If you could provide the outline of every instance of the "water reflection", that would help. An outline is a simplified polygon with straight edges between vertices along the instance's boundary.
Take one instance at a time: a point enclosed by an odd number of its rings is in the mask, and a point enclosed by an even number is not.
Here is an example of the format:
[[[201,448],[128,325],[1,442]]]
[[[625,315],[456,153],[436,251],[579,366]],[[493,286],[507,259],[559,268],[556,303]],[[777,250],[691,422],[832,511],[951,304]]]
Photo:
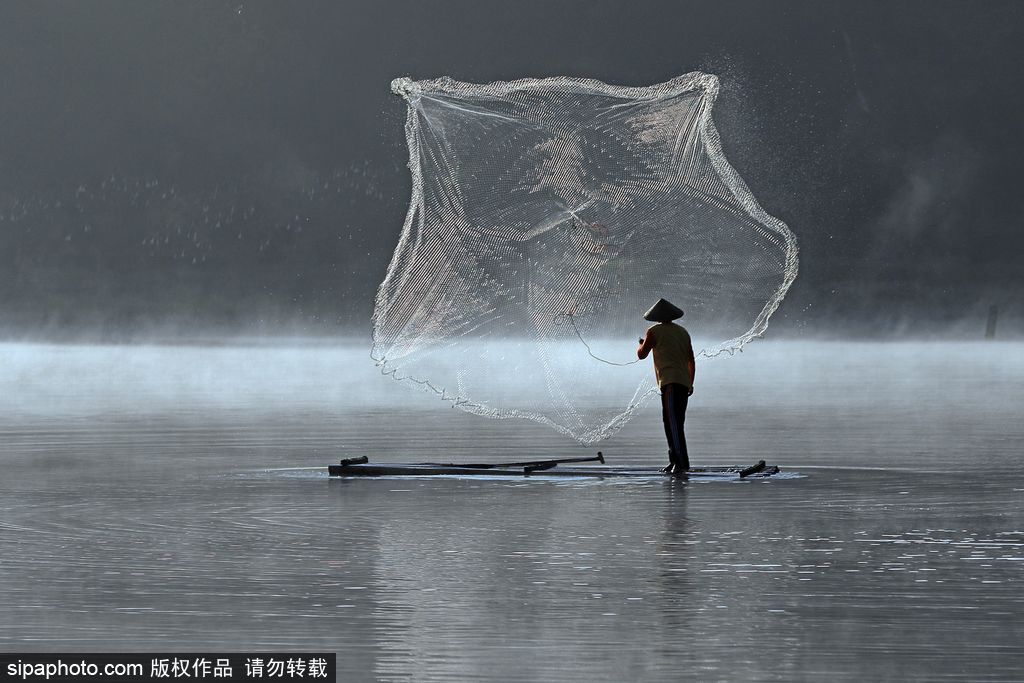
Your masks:
[[[525,423],[483,420],[455,412],[405,411],[402,433],[383,432],[389,414],[347,406],[329,412],[310,397],[292,407],[240,397],[219,408],[212,404],[133,408],[125,396],[111,394],[104,410],[29,410],[0,415],[4,475],[0,482],[0,644],[8,650],[322,649],[339,653],[340,680],[862,680],[1014,680],[1024,663],[1018,624],[1024,616],[1024,474],[1006,466],[1021,429],[1007,407],[966,406],[955,415],[980,422],[968,432],[985,435],[969,462],[947,450],[943,435],[923,429],[953,414],[918,406],[894,416],[854,400],[840,438],[825,438],[839,413],[802,431],[781,430],[779,411],[751,400],[727,427],[719,411],[695,412],[694,441],[726,462],[742,461],[770,444],[814,444],[814,451],[776,450],[773,457],[805,478],[723,483],[628,481],[407,479],[342,481],[305,468],[368,452],[390,460],[454,459],[483,451],[497,458],[565,454],[565,442]],[[624,463],[663,458],[657,428],[647,432],[625,430],[609,450]],[[786,405],[811,414],[816,399],[828,407],[833,389],[827,388]],[[917,429],[916,450],[872,451],[887,433],[903,445]],[[1012,405],[1017,393],[988,401]]]

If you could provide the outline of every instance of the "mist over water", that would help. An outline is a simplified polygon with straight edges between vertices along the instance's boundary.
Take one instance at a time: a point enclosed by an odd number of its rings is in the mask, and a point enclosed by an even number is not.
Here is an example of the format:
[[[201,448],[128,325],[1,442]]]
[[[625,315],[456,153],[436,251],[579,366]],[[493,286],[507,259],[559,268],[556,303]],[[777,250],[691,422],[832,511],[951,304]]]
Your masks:
[[[462,432],[488,431],[500,436],[492,447],[509,453],[540,440],[545,451],[605,450],[634,461],[662,457],[660,407],[652,400],[613,437],[586,449],[546,426],[523,419],[492,420],[464,413],[430,391],[384,375],[370,357],[368,345],[296,341],[282,346],[179,346],[2,344],[5,361],[0,367],[0,423],[13,430],[36,419],[52,424],[152,420],[171,424],[215,420],[227,426],[236,418],[238,430],[265,419],[320,420],[309,431],[332,433],[339,448],[351,447],[336,433],[357,414],[374,418],[382,431],[376,449],[397,454],[416,443],[416,452],[461,453]],[[693,452],[715,460],[754,457],[761,453],[783,461],[789,456],[816,465],[854,466],[917,465],[925,462],[966,469],[979,448],[986,463],[1009,462],[1013,442],[1006,439],[1024,400],[1014,392],[1024,380],[1024,355],[1018,342],[911,343],[757,342],[736,355],[698,360],[696,390],[689,407],[687,433]],[[413,430],[391,428],[411,414],[428,421],[445,439],[425,438]],[[617,368],[609,368],[609,391],[581,398],[595,406],[619,406],[614,380]],[[764,429],[742,428],[752,413],[771,419]],[[629,368],[629,380],[652,372],[650,359]],[[463,372],[493,373],[492,367],[465,365]],[[516,372],[503,390],[515,392]],[[568,347],[564,359],[579,357],[576,349]]]
[[[935,680],[1013,680],[1024,659],[1014,626],[1024,615],[1019,586],[1024,578],[1024,477],[1019,472],[1024,355],[1018,343],[886,344],[756,342],[736,357],[700,362],[686,430],[693,464],[747,464],[763,457],[797,478],[728,484],[631,481],[403,479],[329,480],[324,467],[339,458],[367,455],[374,461],[502,460],[588,454],[600,447],[611,463],[652,465],[666,460],[657,405],[649,405],[612,438],[587,450],[536,422],[480,418],[380,375],[362,346],[221,347],[4,345],[0,382],[0,430],[5,470],[0,528],[0,646],[12,650],[320,648],[336,652],[344,680],[678,680],[684,673],[715,680]]]

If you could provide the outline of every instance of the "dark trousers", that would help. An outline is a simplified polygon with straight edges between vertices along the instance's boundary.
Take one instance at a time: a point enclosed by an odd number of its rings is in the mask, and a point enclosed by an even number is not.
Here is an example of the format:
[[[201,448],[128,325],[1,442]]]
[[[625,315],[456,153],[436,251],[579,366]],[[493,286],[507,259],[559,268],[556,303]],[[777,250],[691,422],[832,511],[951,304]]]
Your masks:
[[[688,388],[680,384],[672,383],[661,386],[661,391],[664,427],[669,447],[669,456],[672,463],[678,469],[689,470],[689,462],[684,432],[685,413],[688,403]]]

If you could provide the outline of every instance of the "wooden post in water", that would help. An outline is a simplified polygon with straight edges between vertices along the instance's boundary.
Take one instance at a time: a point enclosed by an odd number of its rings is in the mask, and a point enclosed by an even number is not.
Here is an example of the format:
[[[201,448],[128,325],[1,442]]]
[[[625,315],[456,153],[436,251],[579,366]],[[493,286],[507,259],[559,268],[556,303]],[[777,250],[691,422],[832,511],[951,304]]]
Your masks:
[[[989,307],[985,336],[986,339],[993,339],[995,338],[998,315],[998,306],[994,304]]]

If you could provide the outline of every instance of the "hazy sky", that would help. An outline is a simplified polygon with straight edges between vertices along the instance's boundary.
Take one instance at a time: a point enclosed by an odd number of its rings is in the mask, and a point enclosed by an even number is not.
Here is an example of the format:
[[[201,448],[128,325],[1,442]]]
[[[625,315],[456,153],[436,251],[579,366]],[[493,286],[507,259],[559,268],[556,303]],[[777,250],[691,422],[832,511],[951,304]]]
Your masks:
[[[303,332],[368,331],[372,300],[397,240],[409,197],[403,102],[388,90],[392,77],[448,77],[475,82],[561,75],[585,76],[616,84],[647,85],[696,69],[719,75],[723,87],[714,115],[727,156],[767,211],[788,223],[801,243],[801,273],[770,330],[812,333],[844,328],[869,333],[915,322],[923,330],[966,316],[969,329],[992,302],[1001,305],[1009,325],[1024,317],[1021,223],[1024,218],[1021,95],[1023,2],[452,2],[111,2],[6,2],[0,8],[0,330],[61,336],[77,330],[223,329],[286,325]]]

